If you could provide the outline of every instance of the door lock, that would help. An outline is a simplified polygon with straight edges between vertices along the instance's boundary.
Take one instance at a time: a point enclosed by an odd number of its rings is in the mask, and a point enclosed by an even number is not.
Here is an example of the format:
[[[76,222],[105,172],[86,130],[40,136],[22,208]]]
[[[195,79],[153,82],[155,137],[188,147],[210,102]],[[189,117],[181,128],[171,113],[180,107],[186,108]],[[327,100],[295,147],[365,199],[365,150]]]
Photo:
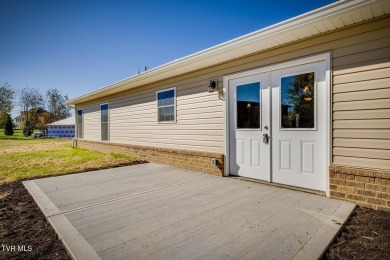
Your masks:
[[[269,138],[270,138],[268,134],[266,133],[264,134],[263,135],[263,142],[266,144],[270,143],[269,142]]]

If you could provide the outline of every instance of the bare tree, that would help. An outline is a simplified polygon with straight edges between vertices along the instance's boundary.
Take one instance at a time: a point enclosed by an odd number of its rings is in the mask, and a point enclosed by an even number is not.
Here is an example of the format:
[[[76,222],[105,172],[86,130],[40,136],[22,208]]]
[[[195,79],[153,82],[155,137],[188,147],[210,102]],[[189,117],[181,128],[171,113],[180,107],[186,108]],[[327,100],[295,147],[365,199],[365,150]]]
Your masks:
[[[3,113],[10,113],[13,108],[13,101],[15,97],[15,91],[11,85],[7,82],[4,82],[0,87],[0,112]]]
[[[70,108],[65,105],[64,102],[70,99],[66,96],[68,95],[62,96],[61,92],[57,89],[51,89],[46,92],[47,103],[49,112],[52,114],[52,122],[67,118],[67,117],[71,116]]]
[[[5,124],[7,121],[8,117],[9,117],[14,105],[13,102],[15,95],[15,91],[11,85],[7,82],[4,82],[4,83],[0,85],[0,128],[4,128]]]
[[[42,95],[38,89],[26,87],[21,90],[20,97],[20,102],[22,113],[23,125],[24,123],[23,134],[28,137],[32,132],[37,123],[37,116],[38,110],[44,106],[44,100]]]

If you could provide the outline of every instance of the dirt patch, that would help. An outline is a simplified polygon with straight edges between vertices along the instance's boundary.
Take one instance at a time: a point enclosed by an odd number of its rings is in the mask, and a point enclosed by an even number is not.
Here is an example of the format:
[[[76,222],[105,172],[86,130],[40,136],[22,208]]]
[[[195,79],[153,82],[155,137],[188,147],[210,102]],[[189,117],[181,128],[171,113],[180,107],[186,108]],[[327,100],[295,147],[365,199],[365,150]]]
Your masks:
[[[330,247],[325,255],[324,259],[390,259],[390,212],[377,211],[367,208],[357,207],[346,225],[344,226],[342,231]]]
[[[15,182],[0,184],[0,193],[4,195],[0,200],[0,254],[0,259],[71,259],[54,231],[32,198],[24,187],[20,180]],[[17,246],[12,252],[10,246]],[[5,246],[8,246],[9,252]]]
[[[68,142],[61,141],[63,142],[56,141],[52,141],[54,142],[44,142],[40,143],[34,142],[36,143],[25,143],[21,142],[16,145],[15,144],[11,146],[11,145],[7,147],[0,147],[0,153],[5,153],[3,154],[12,153],[27,152],[40,151],[44,150],[44,151],[60,149]]]

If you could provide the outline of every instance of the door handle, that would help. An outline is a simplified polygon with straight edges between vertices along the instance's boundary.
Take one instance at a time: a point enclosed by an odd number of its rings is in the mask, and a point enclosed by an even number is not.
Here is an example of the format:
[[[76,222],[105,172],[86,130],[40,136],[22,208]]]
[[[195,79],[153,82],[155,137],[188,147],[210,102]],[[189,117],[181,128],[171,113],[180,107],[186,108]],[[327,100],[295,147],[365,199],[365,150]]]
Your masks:
[[[268,134],[266,133],[264,134],[263,135],[263,142],[266,144],[270,143],[269,142],[269,138],[270,138]]]

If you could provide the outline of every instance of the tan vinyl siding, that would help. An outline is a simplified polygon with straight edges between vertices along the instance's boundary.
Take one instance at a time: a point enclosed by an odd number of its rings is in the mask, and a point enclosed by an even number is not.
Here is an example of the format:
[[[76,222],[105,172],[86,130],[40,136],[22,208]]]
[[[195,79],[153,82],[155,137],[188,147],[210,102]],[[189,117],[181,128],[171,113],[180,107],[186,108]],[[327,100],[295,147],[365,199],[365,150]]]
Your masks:
[[[89,140],[100,141],[101,137],[100,132],[101,131],[100,126],[100,104],[96,105],[86,105],[79,108],[83,108],[84,116],[84,138],[85,140]]]
[[[133,89],[85,104],[76,105],[85,109],[85,140],[100,140],[100,122],[99,105],[104,102],[110,102],[110,142],[121,143],[223,153],[224,149],[223,128],[223,99],[221,93],[223,76],[229,74],[282,62],[320,53],[330,52],[332,56],[333,106],[334,129],[333,134],[334,140],[333,163],[359,166],[370,167],[383,167],[389,164],[385,147],[390,139],[390,77],[390,27],[390,17],[383,18],[291,44],[225,63]],[[177,124],[157,124],[156,91],[176,86],[177,102]],[[206,87],[209,80],[217,80],[219,91],[208,93]]]
[[[387,160],[380,159],[364,158],[349,156],[343,157],[345,156],[335,156],[334,159],[333,163],[339,165],[355,165],[359,167],[370,168],[374,168],[389,169],[389,161]]]
[[[369,81],[357,82],[347,83],[336,85],[333,86],[333,92],[334,94],[339,93],[351,92],[355,91],[368,90],[376,89],[387,88],[390,86],[390,78],[384,78],[382,79],[374,79]],[[332,74],[335,75],[335,73]]]
[[[336,138],[334,142],[334,146],[337,147],[360,148],[369,149],[389,149],[390,145],[390,140],[372,139],[364,139],[364,135],[358,142],[353,138]]]
[[[360,139],[366,139],[370,138],[371,139],[386,140],[390,140],[390,129],[340,129],[336,128],[333,133],[333,137],[337,139],[338,138],[343,138]]]
[[[223,134],[221,125],[223,125],[223,110],[221,104],[221,100],[215,95],[206,92],[206,83],[202,82],[197,86],[193,84],[189,86],[169,85],[161,85],[154,87],[144,87],[139,89],[135,89],[124,95],[116,95],[107,100],[110,104],[110,142],[119,143],[191,150],[215,152],[220,152],[223,145]],[[156,91],[169,87],[177,87],[176,91],[177,113],[177,123],[157,123]],[[88,111],[92,114],[87,119],[91,121],[89,127],[92,132],[86,131],[85,139],[90,140],[98,140],[93,136],[100,133],[96,126],[100,119],[98,114],[94,116],[93,108]],[[94,107],[98,108],[98,103],[94,103],[91,108]],[[88,106],[84,106],[86,110],[92,105],[88,104]]]
[[[335,147],[334,150],[334,155],[337,156],[337,155],[344,156],[352,157],[367,158],[377,159],[390,160],[390,150],[386,149],[365,149],[355,148],[339,147]],[[369,154],[369,156],[366,155]]]
[[[333,116],[334,120],[348,119],[349,120],[358,119],[360,119],[358,120],[375,118],[382,119],[390,118],[390,109],[372,109],[370,110],[347,111],[335,111]]]
[[[334,50],[333,55],[333,125],[334,130],[333,137],[333,160],[334,164],[390,169],[390,47],[390,38],[389,27],[383,33],[383,35],[369,38],[362,36],[363,42],[350,44],[350,46]]]

